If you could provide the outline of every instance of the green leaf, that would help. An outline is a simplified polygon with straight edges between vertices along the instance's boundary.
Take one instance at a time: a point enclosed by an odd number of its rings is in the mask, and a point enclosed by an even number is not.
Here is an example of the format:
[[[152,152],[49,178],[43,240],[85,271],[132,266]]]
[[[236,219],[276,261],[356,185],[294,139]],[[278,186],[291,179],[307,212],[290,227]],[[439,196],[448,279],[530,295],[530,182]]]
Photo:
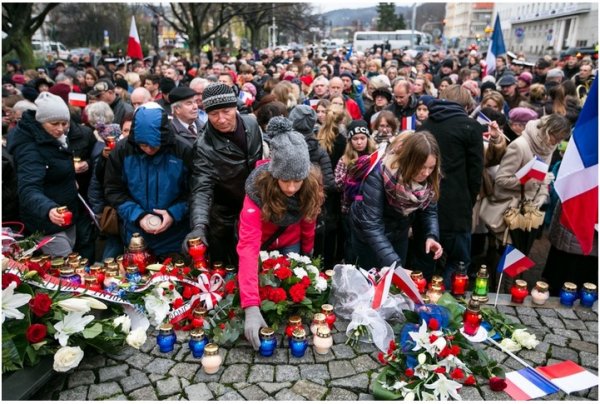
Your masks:
[[[87,328],[83,330],[83,335],[85,339],[92,339],[96,337],[102,333],[103,329],[102,324],[100,323],[96,323],[91,327]]]
[[[408,310],[403,310],[403,313],[405,317],[407,322],[413,323],[415,324],[419,324],[419,316],[416,312]]]
[[[275,303],[269,300],[263,300],[261,304],[261,311],[265,312],[275,310],[276,308],[276,307]]]

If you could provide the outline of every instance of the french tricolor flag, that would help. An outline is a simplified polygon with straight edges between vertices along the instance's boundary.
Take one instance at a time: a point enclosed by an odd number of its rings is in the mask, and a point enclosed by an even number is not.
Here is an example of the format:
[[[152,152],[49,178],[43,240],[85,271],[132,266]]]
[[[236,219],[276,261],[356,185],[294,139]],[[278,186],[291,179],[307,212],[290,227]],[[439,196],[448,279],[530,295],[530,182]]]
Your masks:
[[[580,244],[585,255],[592,251],[594,236],[594,227],[598,222],[598,78],[595,77],[588,96],[574,128],[573,134],[568,145],[554,184],[555,189],[562,203],[561,223],[573,232]]]
[[[507,386],[504,391],[511,396],[514,400],[521,401],[539,398],[559,391],[559,387],[548,380],[533,368],[528,367],[517,371],[506,373],[505,380]]]
[[[536,156],[526,164],[520,169],[515,174],[520,183],[524,184],[531,179],[536,179],[542,182],[547,174],[549,165],[537,156]]]
[[[573,362],[568,360],[563,362],[547,366],[541,366],[537,368],[538,372],[545,376],[548,379],[555,385],[568,394],[593,387],[597,385],[599,380],[597,376]]]
[[[508,243],[498,264],[497,271],[499,273],[504,272],[509,276],[514,278],[521,273],[529,269],[535,265],[535,263],[512,245]]]
[[[240,90],[239,96],[240,100],[247,106],[251,106],[253,104],[254,100],[253,96],[249,92],[241,91]]]
[[[409,130],[413,130],[413,132],[416,128],[416,117],[417,116],[414,115],[410,116],[402,116],[400,124],[401,122],[400,130],[402,131]]]

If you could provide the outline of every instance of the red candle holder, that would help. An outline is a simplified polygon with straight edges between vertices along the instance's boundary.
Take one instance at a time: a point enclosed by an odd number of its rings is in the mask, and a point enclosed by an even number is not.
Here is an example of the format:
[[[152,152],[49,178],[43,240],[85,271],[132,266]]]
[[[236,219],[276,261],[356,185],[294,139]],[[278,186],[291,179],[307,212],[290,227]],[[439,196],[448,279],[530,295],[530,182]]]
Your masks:
[[[125,268],[133,265],[137,267],[142,275],[145,275],[147,271],[146,266],[154,262],[154,256],[147,251],[144,239],[143,239],[139,233],[134,233],[130,240],[129,246],[123,257],[123,265]]]
[[[301,317],[299,316],[291,316],[288,320],[288,325],[286,326],[285,333],[288,338],[292,338],[293,334],[294,331],[298,329],[303,329],[301,322]]]
[[[333,311],[333,305],[329,304],[323,304],[321,307],[321,312],[326,315],[325,316],[325,320],[330,329],[333,329],[334,324],[336,320],[336,316]]]
[[[116,140],[115,136],[107,136],[105,141],[106,147],[107,147],[111,150],[113,150],[116,146]]]
[[[217,274],[221,276],[224,279],[226,275],[226,271],[223,263],[218,261],[214,263],[212,270],[213,274]]]
[[[527,289],[527,282],[523,280],[516,280],[511,289],[511,302],[515,303],[522,304],[529,293]]]
[[[472,336],[476,335],[478,331],[482,321],[482,317],[480,313],[480,306],[478,301],[471,299],[465,312],[463,316],[463,326],[464,332],[468,335]]]
[[[423,294],[426,292],[427,282],[423,275],[424,274],[420,271],[413,271],[410,276],[413,281],[417,287],[419,291],[419,293]]]
[[[433,276],[428,288],[431,289],[432,286],[439,286],[442,293],[445,291],[444,280],[443,282],[443,277],[438,275],[435,275]]]
[[[61,214],[63,218],[65,224],[61,225],[63,227],[71,225],[73,216],[73,213],[69,210],[67,206],[62,206],[57,208],[57,213]]]
[[[463,297],[466,293],[467,288],[469,279],[467,273],[456,272],[453,276],[451,289],[452,293],[455,297]]]
[[[205,254],[207,249],[206,245],[202,242],[200,238],[193,238],[188,240],[188,252],[194,264],[194,267],[197,269],[207,268],[207,263],[205,258]]]

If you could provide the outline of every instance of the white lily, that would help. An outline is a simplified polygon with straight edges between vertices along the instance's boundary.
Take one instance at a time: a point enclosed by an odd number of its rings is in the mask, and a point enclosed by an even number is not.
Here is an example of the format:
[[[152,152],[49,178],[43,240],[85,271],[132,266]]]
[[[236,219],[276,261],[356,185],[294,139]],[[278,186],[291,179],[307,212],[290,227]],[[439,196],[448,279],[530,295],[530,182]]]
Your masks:
[[[458,390],[463,386],[461,384],[450,379],[448,379],[442,374],[438,374],[438,380],[433,383],[423,385],[427,388],[432,390],[436,398],[442,401],[447,401],[449,396],[456,400],[461,400],[461,396],[458,394]]]
[[[61,301],[56,304],[63,309],[68,312],[86,313],[91,310],[91,305],[89,301],[79,298],[69,298]]]
[[[94,320],[94,315],[83,316],[83,313],[79,312],[71,312],[66,315],[62,321],[60,321],[54,325],[55,331],[56,329],[55,337],[59,342],[62,347],[66,346],[70,335],[80,332],[82,332],[87,324]]]
[[[143,298],[145,303],[145,308],[149,315],[152,319],[154,323],[153,325],[157,325],[161,323],[167,315],[170,309],[169,303],[167,299],[162,295],[163,289],[158,287],[153,290],[153,293],[148,295]]]
[[[427,325],[424,320],[419,328],[417,332],[409,332],[409,335],[415,343],[415,345],[412,350],[414,351],[418,351],[422,348],[429,351],[430,345],[429,339],[430,333],[427,332]]]
[[[105,310],[108,308],[104,303],[92,297],[88,296],[81,296],[80,299],[83,299],[87,301],[92,309]]]
[[[404,396],[403,401],[415,401],[415,393],[411,391],[410,391]]]
[[[131,321],[130,317],[126,314],[123,315],[118,317],[116,317],[113,321],[113,325],[115,328],[119,326],[120,325],[124,333],[128,334],[130,330],[131,326]]]
[[[16,282],[12,281],[7,288],[2,291],[2,324],[5,320],[5,318],[13,318],[19,320],[24,318],[24,313],[18,310],[18,308],[25,305],[31,300],[32,296],[28,294],[18,293],[14,293],[14,291],[17,286]]]
[[[421,393],[421,400],[424,401],[437,401],[436,397],[433,394],[423,391]]]

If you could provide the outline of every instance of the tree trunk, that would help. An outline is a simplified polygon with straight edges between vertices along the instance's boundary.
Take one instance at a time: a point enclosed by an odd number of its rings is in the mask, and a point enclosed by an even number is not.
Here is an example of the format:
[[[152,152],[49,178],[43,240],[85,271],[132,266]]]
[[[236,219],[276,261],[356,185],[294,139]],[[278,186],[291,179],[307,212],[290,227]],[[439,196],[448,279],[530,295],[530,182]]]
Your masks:
[[[36,61],[33,53],[31,41],[31,36],[21,36],[21,37],[13,39],[14,48],[17,54],[23,68],[24,69],[31,69],[35,68]]]

